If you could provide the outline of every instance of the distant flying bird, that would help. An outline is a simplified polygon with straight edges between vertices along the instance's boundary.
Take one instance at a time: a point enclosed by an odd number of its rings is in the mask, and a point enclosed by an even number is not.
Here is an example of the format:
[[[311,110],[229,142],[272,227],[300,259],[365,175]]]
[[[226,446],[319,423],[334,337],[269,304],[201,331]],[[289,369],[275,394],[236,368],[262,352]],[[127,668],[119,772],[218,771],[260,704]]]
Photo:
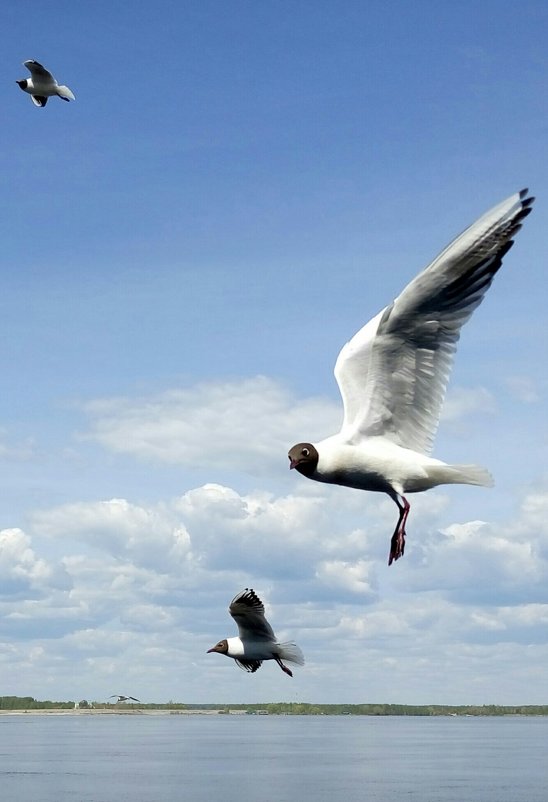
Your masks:
[[[461,328],[481,302],[534,201],[523,189],[487,212],[451,243],[432,263],[410,282],[395,300],[368,323],[342,348],[335,366],[335,375],[343,399],[344,417],[341,431],[315,444],[304,442],[293,446],[288,453],[291,467],[310,479],[365,490],[387,493],[399,507],[399,517],[391,542],[389,565],[404,554],[407,518],[410,506],[404,494],[424,491],[441,484],[493,485],[492,478],[485,469],[472,465],[450,465],[429,456],[438,424],[447,384]]]
[[[112,698],[116,697],[117,701],[117,703],[126,701],[130,700],[138,702],[140,702],[141,701],[135,698],[136,697],[119,695],[114,694],[108,698]]]
[[[292,671],[283,663],[282,659],[300,665],[304,665],[304,658],[300,649],[295,643],[289,642],[280,643],[276,639],[274,632],[265,617],[264,605],[252,589],[245,589],[234,598],[230,604],[229,612],[238,625],[239,636],[221,640],[217,645],[208,650],[208,654],[215,652],[232,657],[240,667],[249,672],[254,673],[265,660],[275,660],[282,670],[289,676],[293,676]]]
[[[35,60],[28,60],[23,63],[31,73],[31,78],[27,79],[22,79],[15,81],[21,89],[31,95],[32,102],[37,106],[41,107],[45,107],[48,97],[57,96],[66,101],[75,100],[75,96],[67,86],[59,85],[51,73]]]

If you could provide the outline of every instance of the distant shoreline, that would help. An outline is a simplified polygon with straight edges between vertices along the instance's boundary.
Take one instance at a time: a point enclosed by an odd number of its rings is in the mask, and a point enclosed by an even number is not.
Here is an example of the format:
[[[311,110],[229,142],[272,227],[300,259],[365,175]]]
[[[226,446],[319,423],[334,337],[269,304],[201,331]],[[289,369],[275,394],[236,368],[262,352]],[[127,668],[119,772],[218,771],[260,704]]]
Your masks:
[[[529,713],[526,709],[507,708],[497,707],[496,709],[464,706],[455,711],[448,708],[436,710],[430,708],[403,710],[396,712],[375,712],[360,710],[353,710],[351,705],[348,710],[329,710],[327,704],[324,710],[306,710],[276,709],[284,706],[277,704],[264,706],[246,705],[219,707],[192,707],[185,709],[158,709],[143,706],[96,708],[39,708],[17,709],[0,709],[0,718],[4,716],[164,716],[181,715],[185,716],[208,715],[256,715],[342,716],[387,717],[395,716],[410,717],[459,717],[463,718],[492,717],[537,717],[548,716],[548,709],[540,709],[535,705]],[[299,709],[307,706],[298,704]]]
[[[53,708],[49,709],[28,709],[6,710],[0,709],[0,716],[41,715],[46,715],[59,716],[66,715],[70,716],[79,715],[154,715],[211,715],[225,712],[221,709],[208,710],[164,710],[140,708],[115,709],[103,708]]]

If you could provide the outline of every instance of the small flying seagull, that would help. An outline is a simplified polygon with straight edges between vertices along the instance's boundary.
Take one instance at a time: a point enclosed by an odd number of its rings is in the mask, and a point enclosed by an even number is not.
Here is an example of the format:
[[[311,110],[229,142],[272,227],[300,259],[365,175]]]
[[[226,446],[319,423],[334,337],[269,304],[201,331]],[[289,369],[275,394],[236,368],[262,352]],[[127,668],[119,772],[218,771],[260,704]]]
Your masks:
[[[118,695],[114,694],[109,697],[110,698],[115,698],[116,696],[117,702],[117,703],[124,702],[130,700],[137,702],[141,701],[131,696]]]
[[[228,611],[238,625],[239,637],[234,637],[222,640],[206,653],[215,652],[226,655],[234,659],[241,668],[251,673],[256,672],[264,660],[275,660],[282,670],[289,676],[293,676],[292,672],[281,660],[304,666],[304,657],[299,647],[293,642],[278,642],[272,629],[265,617],[264,605],[252,589],[246,589],[233,598]]]
[[[45,107],[48,97],[57,96],[66,101],[75,100],[75,96],[67,86],[59,85],[53,75],[38,62],[34,60],[28,60],[23,63],[31,73],[31,78],[27,79],[22,79],[15,81],[21,89],[31,95],[31,100],[36,106]]]
[[[410,506],[404,494],[424,491],[441,484],[462,484],[490,486],[494,483],[487,470],[474,465],[451,465],[430,457],[448,380],[461,329],[482,300],[534,201],[525,188],[488,211],[444,249],[437,258],[411,281],[394,301],[370,321],[342,348],[335,366],[335,376],[343,399],[344,415],[341,431],[315,444],[303,441],[289,450],[290,468],[316,481],[389,494],[398,507],[399,517],[391,542],[389,564],[403,556],[406,536],[405,528]]]

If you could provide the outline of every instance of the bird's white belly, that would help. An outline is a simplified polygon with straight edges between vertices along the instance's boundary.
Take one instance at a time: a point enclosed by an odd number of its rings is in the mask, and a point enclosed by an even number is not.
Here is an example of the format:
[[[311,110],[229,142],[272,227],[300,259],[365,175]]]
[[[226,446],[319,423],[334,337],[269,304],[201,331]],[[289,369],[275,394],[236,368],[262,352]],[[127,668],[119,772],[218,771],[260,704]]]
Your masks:
[[[399,492],[417,492],[430,486],[427,472],[425,468],[427,464],[437,462],[416,452],[401,447],[383,438],[369,438],[359,445],[353,445],[337,442],[335,438],[330,438],[317,445],[320,456],[316,474],[313,478],[317,480],[370,491],[386,492],[391,488],[397,488]]]

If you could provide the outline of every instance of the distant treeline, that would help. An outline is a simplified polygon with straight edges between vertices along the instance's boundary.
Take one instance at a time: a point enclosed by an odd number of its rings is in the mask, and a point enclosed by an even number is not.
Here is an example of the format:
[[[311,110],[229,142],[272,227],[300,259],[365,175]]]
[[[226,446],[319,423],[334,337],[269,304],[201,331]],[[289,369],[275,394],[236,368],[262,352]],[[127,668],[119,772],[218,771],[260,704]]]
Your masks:
[[[43,709],[63,709],[74,708],[74,702],[40,701],[36,700],[32,697],[4,696],[0,698],[0,710]]]
[[[481,716],[526,715],[548,715],[548,705],[526,705],[510,706],[488,705],[461,705],[457,706],[441,705],[364,704],[321,704],[299,703],[265,703],[263,704],[197,705],[186,705],[186,710],[201,709],[217,709],[228,712],[233,711],[244,711],[252,713],[261,713],[289,715],[355,715],[378,716],[431,716],[458,715]]]
[[[142,704],[138,703],[94,702],[83,699],[77,703],[81,709],[90,708],[98,709],[115,707],[137,709],[185,711],[214,710],[225,713],[235,711],[253,714],[290,715],[355,715],[378,716],[447,716],[451,715],[486,716],[524,715],[532,716],[548,715],[548,705],[460,705],[456,706],[442,705],[359,704],[321,704],[299,703],[221,704],[198,705],[174,702]],[[30,697],[4,696],[0,699],[0,710],[28,710],[71,709],[75,708],[75,701],[41,701]]]
[[[171,702],[159,704],[154,703],[150,704],[145,704],[130,702],[117,703],[115,700],[105,702],[103,701],[96,702],[83,699],[77,702],[73,700],[64,701],[37,700],[32,697],[4,696],[0,696],[0,710],[36,710],[59,709],[73,709],[77,706],[82,709],[91,708],[97,709],[115,707],[138,709],[179,710],[187,709],[187,705],[170,701]]]

